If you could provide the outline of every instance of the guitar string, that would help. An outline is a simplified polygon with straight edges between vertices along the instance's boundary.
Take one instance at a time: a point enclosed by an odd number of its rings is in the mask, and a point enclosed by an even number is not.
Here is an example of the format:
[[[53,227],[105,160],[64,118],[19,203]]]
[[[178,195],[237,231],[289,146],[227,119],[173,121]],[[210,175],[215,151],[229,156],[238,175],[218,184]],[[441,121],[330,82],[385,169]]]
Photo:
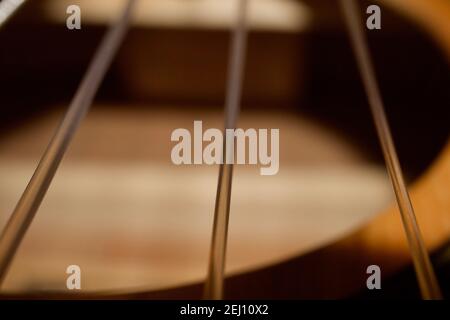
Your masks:
[[[0,28],[13,16],[26,1],[27,0],[3,0],[0,4]]]
[[[223,298],[224,284],[224,273],[226,257],[227,240],[232,184],[234,151],[232,145],[225,143],[227,139],[223,139],[223,157],[224,163],[220,165],[217,190],[215,204],[214,218],[212,236],[210,244],[210,253],[208,271],[204,289],[204,298],[217,300]],[[247,43],[247,18],[248,0],[239,0],[237,21],[234,28],[230,51],[228,69],[227,91],[225,105],[225,129],[234,129],[236,125],[240,109],[240,104]]]
[[[132,9],[137,0],[128,0],[120,17],[109,29],[103,38],[79,86],[63,119],[46,149],[30,181],[22,195],[6,225],[0,238],[0,285],[2,284],[12,260],[41,203],[72,138],[91,105],[95,95],[118,49],[124,38],[129,25]]]
[[[386,165],[397,201],[404,229],[412,257],[413,263],[423,299],[441,299],[440,289],[431,263],[423,241],[420,229],[417,223],[414,211],[403,176],[384,109],[385,110],[377,83],[374,69],[368,47],[366,36],[361,25],[361,20],[356,3],[352,0],[340,0],[341,7],[344,15],[353,50],[366,93],[385,161]]]

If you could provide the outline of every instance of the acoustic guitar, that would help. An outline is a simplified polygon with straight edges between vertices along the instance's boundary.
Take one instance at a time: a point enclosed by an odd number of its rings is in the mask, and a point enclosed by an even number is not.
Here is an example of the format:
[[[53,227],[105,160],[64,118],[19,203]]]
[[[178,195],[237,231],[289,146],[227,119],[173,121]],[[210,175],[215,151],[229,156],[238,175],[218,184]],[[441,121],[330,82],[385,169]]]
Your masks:
[[[6,104],[16,107],[4,121],[1,139],[0,221],[3,231],[0,241],[1,298],[91,299],[317,299],[418,297],[437,298],[448,295],[448,245],[450,230],[450,145],[448,141],[448,95],[450,52],[450,3],[444,0],[386,0],[377,2],[382,14],[381,30],[365,29],[366,2],[339,1],[237,1],[222,5],[206,0],[204,9],[193,3],[155,1],[81,2],[83,29],[68,31],[65,25],[67,1],[29,1],[0,28],[0,41],[5,49],[1,63],[6,75],[17,75],[3,89],[18,85],[18,76],[32,79],[22,87],[4,91]],[[274,176],[262,176],[254,166],[204,165],[178,166],[170,162],[172,131],[181,127],[192,131],[195,120],[202,120],[205,128],[263,128],[280,129],[280,171]],[[31,43],[18,39],[36,33],[35,43],[64,44],[58,53],[35,53],[34,60],[23,48]],[[389,149],[390,134],[379,117],[374,127],[370,107],[377,120],[377,91],[381,92],[394,143]],[[81,271],[81,290],[66,289],[67,266],[78,265]],[[368,267],[375,265],[381,269],[381,290],[367,290]],[[97,46],[69,108],[61,102],[74,93],[75,79],[79,78]],[[408,196],[396,159],[396,146],[403,169],[413,209],[408,207]],[[56,86],[60,100],[47,100],[51,89],[51,83]],[[114,19],[98,46],[102,26]],[[393,187],[384,168],[383,151],[387,162]],[[381,90],[371,87],[373,74]],[[37,70],[42,79],[30,74],[26,70]],[[225,112],[219,107],[225,94]],[[265,18],[266,11],[273,10],[273,17]],[[34,98],[38,107],[27,106]]]

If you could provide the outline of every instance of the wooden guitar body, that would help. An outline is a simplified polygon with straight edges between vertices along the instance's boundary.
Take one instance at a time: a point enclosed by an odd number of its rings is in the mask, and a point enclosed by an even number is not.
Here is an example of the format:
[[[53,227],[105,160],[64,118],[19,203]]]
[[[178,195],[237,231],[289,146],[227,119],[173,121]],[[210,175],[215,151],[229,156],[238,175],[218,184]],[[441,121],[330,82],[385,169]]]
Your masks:
[[[201,299],[206,271],[218,167],[194,166],[187,168],[168,165],[172,144],[168,138],[174,128],[191,128],[194,120],[203,119],[208,127],[221,127],[222,116],[219,106],[197,108],[178,102],[197,92],[195,79],[175,95],[171,107],[156,102],[184,79],[182,73],[193,74],[199,59],[188,54],[181,61],[166,54],[169,46],[163,42],[158,50],[152,43],[143,44],[130,41],[129,50],[124,49],[115,68],[126,80],[121,85],[133,95],[147,101],[149,87],[163,94],[153,96],[145,103],[96,103],[78,133],[44,202],[13,264],[2,289],[1,298],[100,299]],[[328,126],[331,116],[290,107],[287,112],[264,106],[257,87],[261,82],[272,99],[290,95],[311,84],[291,70],[294,66],[303,72],[317,64],[283,62],[266,66],[273,80],[289,70],[288,80],[262,82],[260,72],[250,72],[248,104],[256,107],[244,109],[240,122],[241,127],[281,128],[281,165],[279,176],[263,179],[255,168],[236,168],[233,188],[225,299],[337,299],[366,296],[367,266],[380,266],[383,281],[387,281],[412,264],[399,212],[385,174],[378,163],[363,153],[374,145],[374,140],[361,148],[346,140],[354,128],[346,128],[347,135]],[[2,133],[0,170],[3,180],[0,184],[0,223],[4,225],[61,115],[61,108],[46,113]],[[429,166],[410,180],[409,191],[427,249],[431,252],[447,247],[450,239],[450,141],[446,140]],[[450,64],[450,2],[443,0],[383,0],[380,5],[405,17],[432,40],[445,58]],[[174,65],[192,61],[174,80],[144,76],[149,69],[159,67],[153,62],[139,60],[146,56],[144,48],[153,54],[152,58],[172,60]],[[75,292],[64,290],[66,265],[79,264],[83,271],[83,291]],[[303,59],[308,51],[284,34],[278,41],[284,52],[296,51],[285,61],[294,61],[298,52]],[[250,71],[258,70],[258,64],[271,60],[263,54],[264,38],[273,39],[273,34],[259,37],[249,54],[256,57]],[[215,91],[213,78],[206,86],[213,105]],[[161,33],[186,45],[181,36],[166,30]],[[306,5],[328,8],[332,5],[307,0]],[[214,53],[224,51],[222,45],[211,41]],[[212,69],[201,74],[207,78],[223,69]],[[220,53],[210,63],[216,65],[224,59]],[[329,102],[326,90],[319,100]],[[403,114],[404,124],[408,126],[408,114]],[[130,36],[139,38],[140,29]],[[342,95],[361,95],[345,91]],[[294,78],[296,85],[287,85]],[[162,36],[155,32],[154,40]],[[416,141],[409,142],[411,150]],[[441,117],[436,123],[445,123]]]

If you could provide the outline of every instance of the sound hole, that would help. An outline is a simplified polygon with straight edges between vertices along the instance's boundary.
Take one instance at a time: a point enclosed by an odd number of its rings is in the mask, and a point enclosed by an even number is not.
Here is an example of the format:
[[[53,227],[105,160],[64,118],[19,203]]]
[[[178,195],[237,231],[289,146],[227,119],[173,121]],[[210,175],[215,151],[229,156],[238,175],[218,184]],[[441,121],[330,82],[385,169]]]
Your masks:
[[[171,130],[181,127],[191,128],[193,120],[203,119],[208,126],[221,128],[228,35],[227,31],[148,28],[134,28],[100,91],[96,105],[80,131],[30,233],[5,285],[11,290],[61,289],[65,282],[56,275],[75,259],[88,264],[87,290],[133,288],[144,285],[154,290],[200,280],[204,274],[214,197],[216,168],[173,168],[169,162]],[[329,28],[333,23],[298,33],[255,32],[250,39],[241,127],[281,128],[281,162],[287,169],[276,178],[263,181],[252,169],[237,168],[233,197],[236,208],[231,224],[229,269],[236,272],[269,265],[329,243],[366,222],[391,201],[389,185],[385,183],[381,157],[365,97],[343,29]],[[81,34],[70,35],[58,25],[43,21],[33,21],[33,28],[19,21],[0,34],[0,41],[11,46],[0,63],[3,76],[0,82],[4,95],[1,153],[6,159],[1,171],[9,178],[2,187],[2,226],[75,89],[103,29],[93,26]],[[411,182],[430,165],[447,139],[448,131],[445,123],[448,75],[445,60],[426,36],[393,12],[384,14],[387,23],[383,31],[370,37],[378,76],[400,157]],[[339,200],[326,207],[321,206],[321,199],[334,197],[352,202]],[[44,259],[37,259],[33,252],[46,252],[50,254]],[[183,273],[172,267],[184,260]],[[343,183],[348,189],[346,194],[337,193]],[[260,221],[259,229],[252,228],[254,218]],[[41,48],[30,55],[29,45]],[[165,185],[157,181],[173,181]]]

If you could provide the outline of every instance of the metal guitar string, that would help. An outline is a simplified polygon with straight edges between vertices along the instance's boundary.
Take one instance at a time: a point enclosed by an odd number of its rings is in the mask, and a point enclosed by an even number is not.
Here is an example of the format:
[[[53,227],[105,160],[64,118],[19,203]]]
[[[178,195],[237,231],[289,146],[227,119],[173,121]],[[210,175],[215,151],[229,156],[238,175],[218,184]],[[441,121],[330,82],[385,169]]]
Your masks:
[[[204,290],[204,299],[222,299],[224,287],[224,273],[226,256],[227,238],[231,196],[233,169],[232,161],[225,161],[220,166],[214,216],[213,228],[207,277]],[[232,39],[230,55],[230,60],[228,66],[228,74],[227,89],[225,105],[225,129],[234,129],[236,124],[240,109],[240,105],[247,40],[247,24],[246,20],[248,4],[248,0],[239,0],[238,12],[238,16]],[[225,142],[224,138],[223,150],[224,154],[222,159],[232,159],[234,152]]]
[[[4,0],[0,2],[0,28],[12,17],[25,2],[27,0]]]
[[[64,117],[41,159],[32,177],[15,208],[0,237],[0,286],[6,275],[9,266],[42,201],[73,136],[92,103],[95,95],[114,56],[123,40],[129,25],[132,8],[137,0],[128,0],[121,16],[110,28],[104,37],[90,64],[84,77]]]
[[[431,263],[425,247],[403,176],[388,123],[387,121],[381,96],[377,83],[374,68],[372,64],[367,42],[366,36],[361,25],[361,18],[354,0],[340,0],[351,42],[364,86],[380,143],[381,145],[386,165],[393,187],[412,258],[416,274],[423,299],[440,299],[441,295],[439,286]]]

